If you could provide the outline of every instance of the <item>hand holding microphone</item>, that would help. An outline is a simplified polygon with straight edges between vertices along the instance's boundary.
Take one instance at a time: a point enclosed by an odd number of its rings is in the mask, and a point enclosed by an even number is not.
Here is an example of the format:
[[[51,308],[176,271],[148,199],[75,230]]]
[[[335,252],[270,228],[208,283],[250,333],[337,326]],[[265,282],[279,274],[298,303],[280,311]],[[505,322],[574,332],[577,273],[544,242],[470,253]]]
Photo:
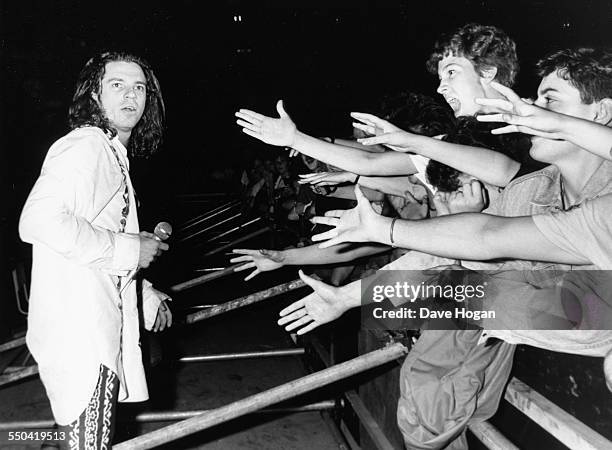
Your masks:
[[[153,234],[146,232],[140,232],[140,252],[138,265],[138,269],[143,268],[147,268],[154,261],[156,257],[160,256],[162,252],[168,250],[169,246],[162,242],[169,238],[172,233],[172,228],[170,224],[166,222],[159,222],[155,228]]]
[[[146,268],[164,251],[168,250],[169,248],[168,244],[164,243],[172,234],[172,226],[166,222],[161,222],[156,225],[153,234],[144,231],[139,233],[140,239],[140,250],[138,266],[128,277],[120,291],[120,296],[131,283],[138,272],[142,268]]]

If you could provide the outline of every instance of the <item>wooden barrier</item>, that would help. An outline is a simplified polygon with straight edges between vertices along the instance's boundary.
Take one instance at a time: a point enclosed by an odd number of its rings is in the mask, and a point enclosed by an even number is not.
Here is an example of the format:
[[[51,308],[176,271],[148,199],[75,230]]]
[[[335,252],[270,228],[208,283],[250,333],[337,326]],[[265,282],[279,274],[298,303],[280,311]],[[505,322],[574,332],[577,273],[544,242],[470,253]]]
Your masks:
[[[25,345],[26,343],[25,337],[22,337],[17,339],[0,344],[0,353],[15,348]]]
[[[519,448],[506,438],[500,431],[487,421],[474,423],[469,425],[469,429],[479,441],[485,445],[489,450],[519,450]]]
[[[307,285],[301,279],[297,279],[286,283],[233,300],[216,306],[211,308],[193,313],[186,316],[186,323],[189,324],[204,320],[217,315],[255,303],[298,289]]]
[[[170,289],[173,292],[179,292],[205,283],[234,273],[234,269],[244,264],[245,263],[240,263],[225,268],[222,270],[211,273],[206,274],[184,282],[171,286]]]
[[[23,369],[6,374],[0,375],[0,386],[1,386],[30,377],[34,375],[38,374],[38,365],[33,365]]]
[[[607,439],[553,403],[524,383],[513,377],[506,390],[505,395],[506,400],[561,442],[572,450],[591,450],[612,449],[612,442]]]
[[[372,352],[293,381],[222,407],[211,410],[206,413],[154,431],[114,446],[115,450],[128,450],[149,449],[181,438],[197,432],[220,424],[305,393],[386,363],[405,355],[407,350],[402,344],[396,343],[383,349]]]

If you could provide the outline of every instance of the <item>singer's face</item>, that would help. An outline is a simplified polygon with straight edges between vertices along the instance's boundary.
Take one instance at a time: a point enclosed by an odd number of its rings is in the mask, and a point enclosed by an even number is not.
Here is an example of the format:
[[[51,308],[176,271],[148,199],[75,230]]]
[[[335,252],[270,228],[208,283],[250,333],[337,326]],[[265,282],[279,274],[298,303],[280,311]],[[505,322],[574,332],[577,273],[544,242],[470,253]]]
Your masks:
[[[96,100],[102,108],[111,125],[121,134],[129,135],[141,118],[146,104],[146,78],[140,66],[134,62],[114,61],[106,64],[104,77],[101,82],[101,88]]]

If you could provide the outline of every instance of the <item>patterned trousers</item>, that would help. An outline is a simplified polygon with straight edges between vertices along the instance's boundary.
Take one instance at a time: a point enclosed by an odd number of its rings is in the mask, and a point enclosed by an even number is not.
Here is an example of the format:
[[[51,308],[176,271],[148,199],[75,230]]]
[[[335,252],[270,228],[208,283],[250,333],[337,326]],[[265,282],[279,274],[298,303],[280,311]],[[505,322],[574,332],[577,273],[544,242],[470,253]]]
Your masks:
[[[64,432],[65,438],[60,447],[63,450],[98,450],[111,448],[115,425],[115,416],[119,387],[119,382],[116,374],[101,364],[97,385],[87,407],[75,421],[68,425],[58,427],[58,432]]]

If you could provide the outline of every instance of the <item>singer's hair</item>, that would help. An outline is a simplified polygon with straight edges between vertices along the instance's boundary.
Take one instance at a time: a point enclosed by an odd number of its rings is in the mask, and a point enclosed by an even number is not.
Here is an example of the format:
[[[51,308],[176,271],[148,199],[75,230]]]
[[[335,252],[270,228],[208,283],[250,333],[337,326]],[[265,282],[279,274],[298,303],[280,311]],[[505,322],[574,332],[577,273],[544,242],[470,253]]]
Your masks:
[[[92,126],[99,127],[112,138],[118,133],[112,126],[101,107],[95,99],[100,94],[102,87],[101,83],[108,63],[120,61],[138,64],[144,73],[146,81],[146,103],[142,117],[132,131],[127,148],[132,156],[148,157],[158,150],[162,142],[165,125],[165,109],[159,83],[149,64],[141,58],[125,52],[105,52],[92,57],[85,65],[79,75],[74,95],[69,110],[69,124],[71,129],[86,126]]]

